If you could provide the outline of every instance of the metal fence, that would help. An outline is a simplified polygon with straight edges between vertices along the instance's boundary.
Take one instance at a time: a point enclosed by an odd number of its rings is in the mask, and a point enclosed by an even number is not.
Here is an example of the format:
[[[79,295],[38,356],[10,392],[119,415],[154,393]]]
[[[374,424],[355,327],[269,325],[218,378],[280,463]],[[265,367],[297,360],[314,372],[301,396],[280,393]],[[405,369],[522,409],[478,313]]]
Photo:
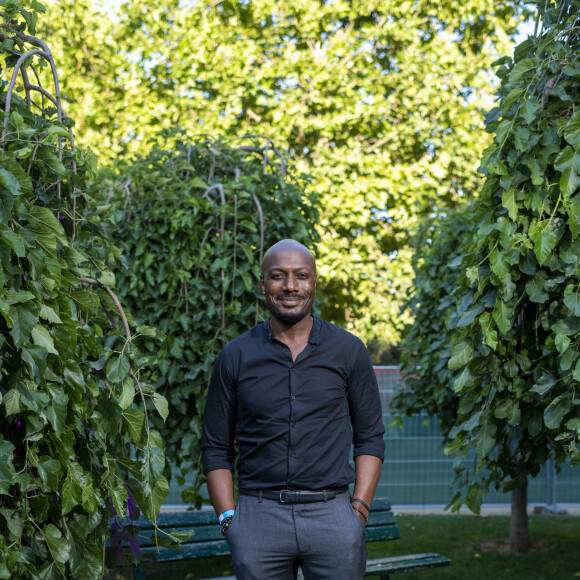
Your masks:
[[[399,507],[443,507],[451,500],[450,487],[454,477],[453,464],[454,458],[444,455],[437,420],[426,415],[419,415],[405,419],[403,430],[396,426],[388,427],[391,421],[390,404],[400,380],[398,367],[376,366],[375,371],[379,386],[385,426],[386,457],[377,493],[378,497],[389,497],[393,505]],[[572,468],[569,463],[562,464],[557,474],[554,460],[549,460],[537,477],[529,480],[528,499],[530,506],[540,505],[557,512],[559,506],[580,504],[580,468]],[[493,490],[484,499],[484,505],[510,505],[511,495]]]
[[[390,404],[400,380],[399,368],[392,366],[376,366],[375,371],[378,383],[385,427],[386,455],[376,497],[389,497],[394,507],[445,507],[451,498],[450,489],[454,476],[453,459],[444,455],[437,420],[426,415],[419,415],[405,419],[403,430],[396,426],[388,427],[391,421]],[[568,464],[561,465],[558,474],[553,461],[549,461],[536,478],[529,480],[528,496],[529,506],[541,505],[556,512],[560,506],[580,505],[580,468],[573,468]],[[170,492],[166,502],[166,508],[182,505],[181,494],[182,486],[173,478],[170,487]],[[484,505],[510,505],[510,495],[493,490],[484,499]]]

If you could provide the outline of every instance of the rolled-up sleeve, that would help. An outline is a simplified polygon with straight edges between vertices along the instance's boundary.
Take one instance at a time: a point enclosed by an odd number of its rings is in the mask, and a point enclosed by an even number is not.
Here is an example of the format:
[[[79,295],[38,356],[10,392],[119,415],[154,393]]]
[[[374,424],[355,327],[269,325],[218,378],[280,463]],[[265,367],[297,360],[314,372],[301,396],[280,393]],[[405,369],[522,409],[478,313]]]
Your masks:
[[[202,456],[204,474],[216,469],[227,469],[234,470],[234,442],[237,420],[237,398],[235,381],[233,380],[231,371],[228,367],[227,345],[217,359],[213,369],[203,415]]]
[[[359,342],[358,348],[348,378],[348,397],[350,418],[353,430],[354,457],[362,455],[373,455],[384,461],[385,446],[383,436],[385,430],[383,424],[381,403],[375,373],[369,356],[363,343]]]

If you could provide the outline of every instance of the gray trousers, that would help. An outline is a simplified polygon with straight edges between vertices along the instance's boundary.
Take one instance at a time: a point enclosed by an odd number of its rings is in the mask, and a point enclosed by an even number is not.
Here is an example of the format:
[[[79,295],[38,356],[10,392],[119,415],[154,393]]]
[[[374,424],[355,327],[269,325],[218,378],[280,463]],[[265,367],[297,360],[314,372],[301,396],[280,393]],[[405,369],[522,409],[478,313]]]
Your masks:
[[[275,501],[244,495],[239,496],[235,515],[227,531],[226,538],[229,544],[237,580],[295,580],[300,566],[306,580],[360,580],[364,577],[366,561],[366,550],[364,540],[364,526],[350,503],[350,493],[346,492],[327,502],[284,504]]]

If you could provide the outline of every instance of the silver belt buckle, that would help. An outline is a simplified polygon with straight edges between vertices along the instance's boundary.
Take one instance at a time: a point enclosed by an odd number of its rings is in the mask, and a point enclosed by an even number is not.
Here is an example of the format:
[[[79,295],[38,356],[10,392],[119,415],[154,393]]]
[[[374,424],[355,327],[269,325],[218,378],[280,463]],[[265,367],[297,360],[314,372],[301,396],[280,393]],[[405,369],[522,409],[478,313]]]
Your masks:
[[[282,494],[288,490],[280,490],[279,498],[279,502],[282,503],[287,503],[289,502],[285,502],[282,498]]]

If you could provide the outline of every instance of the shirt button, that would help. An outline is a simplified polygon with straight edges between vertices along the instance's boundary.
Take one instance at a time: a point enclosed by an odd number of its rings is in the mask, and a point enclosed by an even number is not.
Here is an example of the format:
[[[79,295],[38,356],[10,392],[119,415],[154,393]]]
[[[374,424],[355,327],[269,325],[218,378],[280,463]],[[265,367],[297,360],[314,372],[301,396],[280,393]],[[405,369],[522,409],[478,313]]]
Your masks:
[[[293,394],[291,398],[294,400],[296,398]]]

